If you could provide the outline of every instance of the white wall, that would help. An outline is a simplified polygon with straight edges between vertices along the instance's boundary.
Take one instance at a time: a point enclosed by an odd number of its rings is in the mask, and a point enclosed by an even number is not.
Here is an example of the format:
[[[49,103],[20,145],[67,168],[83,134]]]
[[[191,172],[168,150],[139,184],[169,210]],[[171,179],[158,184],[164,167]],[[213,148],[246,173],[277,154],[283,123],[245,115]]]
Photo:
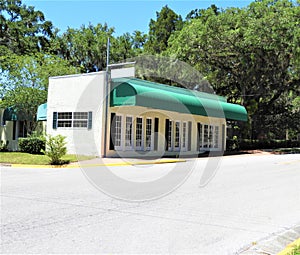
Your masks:
[[[56,135],[60,134],[66,137],[68,154],[89,155],[95,155],[99,156],[103,153],[102,146],[102,136],[104,95],[105,79],[105,72],[97,72],[95,73],[57,77],[53,77],[49,79],[47,119],[47,133],[51,135]],[[53,129],[53,112],[88,112],[92,111],[93,118],[92,129],[88,130],[87,128],[61,128]]]

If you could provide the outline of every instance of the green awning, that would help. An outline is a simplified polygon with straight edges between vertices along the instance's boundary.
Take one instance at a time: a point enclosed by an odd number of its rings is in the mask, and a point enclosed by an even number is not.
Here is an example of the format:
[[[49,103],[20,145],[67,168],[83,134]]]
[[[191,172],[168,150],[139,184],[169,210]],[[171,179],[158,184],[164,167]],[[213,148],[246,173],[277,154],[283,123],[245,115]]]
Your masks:
[[[5,123],[7,121],[14,121],[19,120],[16,110],[12,107],[9,107],[4,110],[2,119],[2,123]]]
[[[116,106],[124,106],[128,105],[137,106],[141,106],[149,108],[166,110],[183,113],[214,117],[236,120],[247,121],[247,111],[243,106],[235,104],[227,103],[226,98],[212,94],[205,93],[156,83],[134,78],[130,79],[124,78],[118,78],[112,80],[112,88],[110,105],[113,107]]]
[[[40,105],[39,106],[37,112],[37,121],[42,121],[47,120],[47,103],[45,103]]]

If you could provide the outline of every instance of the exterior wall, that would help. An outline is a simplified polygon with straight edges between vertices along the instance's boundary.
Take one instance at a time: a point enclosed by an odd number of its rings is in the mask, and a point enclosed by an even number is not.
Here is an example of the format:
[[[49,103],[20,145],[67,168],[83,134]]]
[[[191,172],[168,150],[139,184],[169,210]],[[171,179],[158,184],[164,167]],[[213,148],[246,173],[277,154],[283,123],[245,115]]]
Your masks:
[[[4,109],[0,109],[0,118],[1,122],[0,129],[0,141],[7,142],[8,140],[8,150],[13,151],[17,151],[18,149],[18,141],[19,125],[19,121],[6,121],[4,126],[2,122],[3,117]],[[14,138],[13,136],[13,131],[15,131],[15,136]],[[15,125],[15,130],[14,130],[13,126]]]
[[[110,134],[107,138],[107,155],[110,157],[123,157],[148,156],[165,156],[178,155],[182,156],[193,155],[198,155],[199,153],[197,137],[198,134],[197,129],[197,123],[211,125],[219,127],[218,148],[203,148],[203,151],[220,151],[226,147],[226,120],[218,118],[209,118],[204,116],[184,114],[168,111],[152,109],[136,106],[125,106],[121,107],[114,107],[110,108],[108,126],[109,133],[111,129],[111,122],[110,117],[112,113],[123,116],[122,120],[123,124],[122,140],[125,140],[125,116],[132,116],[134,120],[137,117],[142,117],[144,120],[143,131],[144,135],[146,131],[145,123],[147,118],[159,118],[158,141],[158,146],[156,151],[147,151],[145,144],[145,138],[143,142],[143,149],[139,151],[135,151],[134,149],[129,149],[124,146],[115,150],[110,150]],[[179,148],[175,149],[174,147],[172,151],[166,151],[165,130],[166,119],[170,119],[174,122],[179,121],[180,123],[180,143],[182,146],[182,131],[183,122],[191,122],[192,126],[191,131],[191,148],[189,151],[186,145],[185,149]],[[133,144],[135,140],[135,125],[133,122]],[[174,124],[173,125],[173,132],[174,130]],[[186,127],[187,129],[188,123]]]
[[[69,154],[102,155],[103,119],[104,91],[105,81],[105,72],[97,72],[95,73],[58,77],[54,77],[49,79],[47,118],[47,133],[54,136],[59,134],[66,136],[67,146],[67,150]],[[53,112],[92,112],[92,129],[82,128],[73,128],[61,127],[53,128]]]

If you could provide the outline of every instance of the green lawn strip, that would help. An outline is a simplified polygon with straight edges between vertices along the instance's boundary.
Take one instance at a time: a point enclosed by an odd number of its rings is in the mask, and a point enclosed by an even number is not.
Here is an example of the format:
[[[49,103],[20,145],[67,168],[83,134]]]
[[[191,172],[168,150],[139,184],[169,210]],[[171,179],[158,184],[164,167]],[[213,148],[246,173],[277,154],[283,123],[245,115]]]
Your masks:
[[[293,252],[295,252],[291,254],[295,255],[300,255],[300,244]]]
[[[281,153],[300,153],[300,148],[278,148],[280,149],[275,149],[274,152]]]
[[[16,164],[20,164],[41,165],[49,165],[49,159],[47,156],[43,155],[35,155],[27,153],[17,152],[0,152],[0,163]],[[86,160],[94,158],[93,156],[74,155],[70,154],[71,155],[65,155],[62,159],[62,160],[66,160],[72,162],[76,162],[79,160]]]

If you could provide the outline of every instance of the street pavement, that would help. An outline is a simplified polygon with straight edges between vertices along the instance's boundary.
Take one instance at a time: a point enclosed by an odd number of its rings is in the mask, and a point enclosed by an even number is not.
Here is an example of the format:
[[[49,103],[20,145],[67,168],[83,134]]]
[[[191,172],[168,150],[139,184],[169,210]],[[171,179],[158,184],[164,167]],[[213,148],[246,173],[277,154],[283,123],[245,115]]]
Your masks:
[[[255,254],[255,247],[267,240],[273,240],[291,229],[298,230],[300,225],[300,154],[289,155],[251,155],[229,156],[219,158],[217,170],[205,185],[201,185],[201,179],[207,170],[210,158],[189,159],[185,162],[151,165],[127,166],[113,166],[108,169],[116,176],[133,183],[140,182],[140,192],[145,195],[145,201],[140,196],[138,201],[130,200],[130,196],[136,191],[134,185],[126,200],[119,194],[123,187],[118,187],[113,181],[110,186],[101,191],[97,181],[90,178],[87,172],[92,171],[98,172],[105,171],[104,167],[68,168],[23,168],[1,167],[1,253],[177,253],[210,254]],[[182,178],[182,182],[168,192],[162,185],[168,184],[157,181],[157,190],[146,183],[168,177],[170,172],[174,174],[170,181]],[[277,253],[273,247],[268,254]],[[104,178],[102,182],[112,181]],[[149,199],[151,193],[156,195]]]

